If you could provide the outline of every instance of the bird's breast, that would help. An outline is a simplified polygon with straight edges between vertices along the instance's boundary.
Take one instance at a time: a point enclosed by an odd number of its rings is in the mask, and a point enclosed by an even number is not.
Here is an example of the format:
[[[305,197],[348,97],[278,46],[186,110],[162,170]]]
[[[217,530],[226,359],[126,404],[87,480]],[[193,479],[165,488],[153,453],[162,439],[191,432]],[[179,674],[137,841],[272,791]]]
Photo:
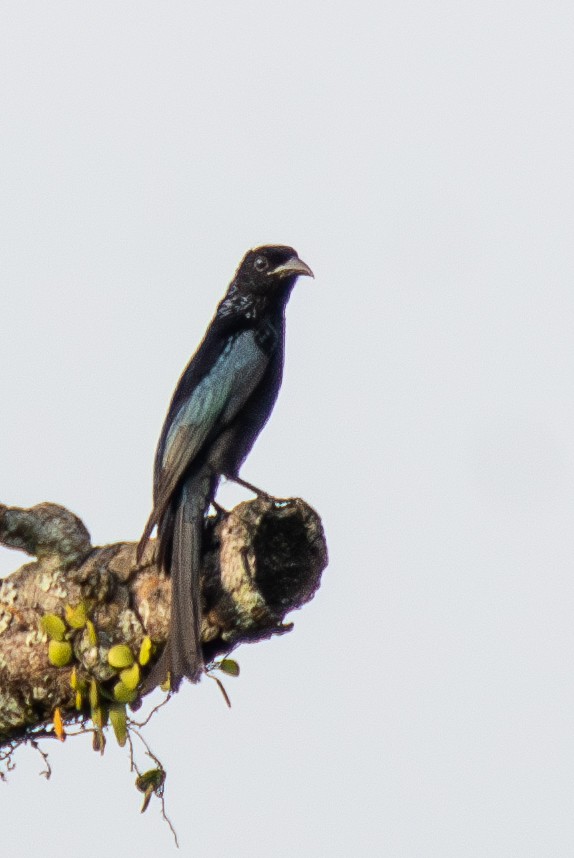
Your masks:
[[[260,324],[256,329],[254,338],[257,345],[266,355],[270,356],[276,349],[279,342],[280,332],[276,324],[271,319],[267,319]]]

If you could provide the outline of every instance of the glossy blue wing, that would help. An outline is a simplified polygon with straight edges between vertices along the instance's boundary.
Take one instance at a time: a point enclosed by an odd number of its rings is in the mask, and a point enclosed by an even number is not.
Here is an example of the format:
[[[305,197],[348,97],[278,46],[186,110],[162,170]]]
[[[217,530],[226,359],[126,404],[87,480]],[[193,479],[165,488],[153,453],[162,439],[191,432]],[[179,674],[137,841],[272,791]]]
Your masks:
[[[228,342],[210,371],[198,384],[176,412],[165,438],[161,455],[155,510],[158,515],[162,512],[183,475],[200,452],[204,444],[231,422],[258,385],[269,363],[269,358],[257,345],[254,332],[249,330],[238,334]]]

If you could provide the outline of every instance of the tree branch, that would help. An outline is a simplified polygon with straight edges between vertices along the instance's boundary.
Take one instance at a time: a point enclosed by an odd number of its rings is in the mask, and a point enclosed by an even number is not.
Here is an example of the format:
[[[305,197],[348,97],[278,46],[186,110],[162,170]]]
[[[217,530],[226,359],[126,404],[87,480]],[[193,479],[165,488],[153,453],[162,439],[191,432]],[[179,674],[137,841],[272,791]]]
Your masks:
[[[94,695],[112,701],[119,671],[108,662],[108,651],[116,644],[126,644],[136,658],[147,638],[152,638],[156,657],[167,636],[171,581],[155,565],[155,542],[148,544],[140,568],[135,562],[135,543],[124,542],[102,547],[92,547],[89,534],[81,520],[61,506],[45,503],[28,509],[11,508],[0,505],[0,543],[35,556],[36,560],[23,566],[0,582],[0,745],[28,735],[53,720],[55,710],[59,708],[63,721],[94,716]],[[256,641],[289,631],[293,626],[282,623],[287,613],[313,598],[328,558],[320,517],[301,499],[277,500],[260,498],[240,504],[230,512],[206,520],[201,584],[203,608],[202,637],[206,662],[244,642]],[[71,659],[58,668],[49,654],[49,638],[55,636],[45,618],[52,614],[64,620],[61,640],[71,645]],[[140,656],[143,675],[149,667]]]

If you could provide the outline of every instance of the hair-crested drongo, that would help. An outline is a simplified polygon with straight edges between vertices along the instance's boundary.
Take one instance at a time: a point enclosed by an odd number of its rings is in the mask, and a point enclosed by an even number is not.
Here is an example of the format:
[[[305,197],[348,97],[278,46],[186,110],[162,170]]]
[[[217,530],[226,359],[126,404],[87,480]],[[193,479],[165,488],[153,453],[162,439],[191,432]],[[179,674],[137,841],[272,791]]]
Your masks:
[[[285,307],[298,276],[314,276],[292,247],[269,245],[250,250],[242,260],[198,348],[178,381],[160,436],[155,459],[153,489],[153,509],[138,547],[138,561],[153,530],[157,524],[159,562],[172,578],[170,627],[164,650],[144,683],[144,690],[148,691],[169,677],[171,689],[176,690],[184,676],[197,683],[202,672],[200,575],[204,518],[214,497],[221,476],[237,478],[242,464],[271,413],[281,384],[284,357]]]

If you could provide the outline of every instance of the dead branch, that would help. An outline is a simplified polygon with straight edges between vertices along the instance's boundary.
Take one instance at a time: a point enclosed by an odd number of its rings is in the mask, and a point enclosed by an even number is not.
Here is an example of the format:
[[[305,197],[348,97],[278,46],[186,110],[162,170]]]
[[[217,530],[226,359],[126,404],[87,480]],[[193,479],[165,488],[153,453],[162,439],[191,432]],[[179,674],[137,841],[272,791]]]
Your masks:
[[[135,543],[127,542],[92,548],[88,532],[81,520],[61,506],[45,503],[28,509],[11,508],[0,505],[0,544],[22,550],[36,558],[0,582],[0,746],[25,736],[53,721],[56,709],[64,722],[94,716],[93,692],[112,701],[118,670],[109,664],[108,653],[115,644],[125,644],[136,655],[149,637],[153,641],[155,657],[165,641],[169,618],[170,580],[155,565],[155,543],[149,543],[140,568],[135,562]],[[203,626],[202,635],[206,663],[243,642],[256,641],[289,631],[292,626],[283,624],[287,613],[312,599],[328,559],[320,517],[300,499],[279,500],[259,498],[206,521],[202,575]],[[60,667],[53,663],[45,617],[54,615],[64,622],[63,643],[71,645],[71,659]],[[142,676],[150,666],[140,657]]]

